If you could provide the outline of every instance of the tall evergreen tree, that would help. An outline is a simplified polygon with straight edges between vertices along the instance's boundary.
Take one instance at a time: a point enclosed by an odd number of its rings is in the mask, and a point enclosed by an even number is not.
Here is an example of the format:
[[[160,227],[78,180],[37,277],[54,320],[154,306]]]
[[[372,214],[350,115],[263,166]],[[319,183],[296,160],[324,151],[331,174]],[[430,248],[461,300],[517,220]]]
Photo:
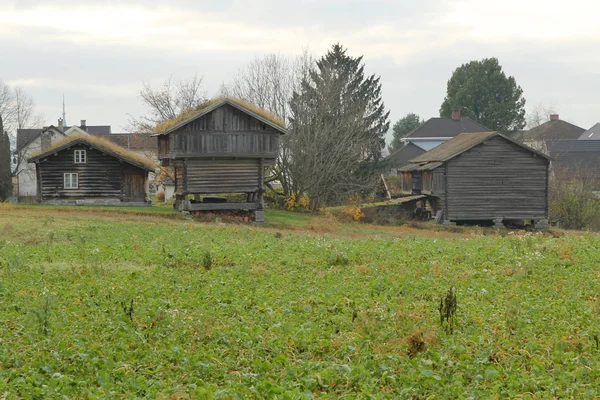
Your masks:
[[[6,200],[12,193],[11,161],[10,141],[7,132],[4,131],[2,118],[0,115],[0,201]]]
[[[371,185],[381,158],[381,153],[385,145],[385,135],[389,128],[389,115],[382,100],[380,78],[373,75],[366,77],[361,57],[350,57],[341,45],[336,44],[316,64],[316,68],[310,71],[302,81],[300,91],[294,94],[290,104],[291,116],[291,133],[284,143],[291,156],[291,160],[287,167],[297,195],[308,192],[313,207],[334,203],[349,196],[352,192],[364,189]]]

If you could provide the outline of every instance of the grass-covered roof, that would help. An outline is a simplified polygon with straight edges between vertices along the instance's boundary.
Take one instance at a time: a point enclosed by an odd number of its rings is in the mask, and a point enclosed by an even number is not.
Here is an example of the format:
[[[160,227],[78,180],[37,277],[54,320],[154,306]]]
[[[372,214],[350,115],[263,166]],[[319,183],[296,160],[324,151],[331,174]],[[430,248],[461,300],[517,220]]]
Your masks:
[[[217,108],[223,104],[228,103],[237,108],[263,121],[284,134],[285,123],[271,113],[252,104],[244,100],[235,97],[227,96],[208,100],[196,108],[183,113],[173,119],[165,121],[157,125],[154,130],[154,134],[160,135],[167,134],[192,121],[204,115]]]
[[[81,143],[85,144],[100,151],[113,156],[133,165],[147,170],[153,172],[157,167],[156,163],[150,159],[144,156],[128,150],[116,144],[96,136],[78,133],[66,137],[53,143],[50,147],[42,151],[35,152],[27,162],[37,161],[49,155]]]

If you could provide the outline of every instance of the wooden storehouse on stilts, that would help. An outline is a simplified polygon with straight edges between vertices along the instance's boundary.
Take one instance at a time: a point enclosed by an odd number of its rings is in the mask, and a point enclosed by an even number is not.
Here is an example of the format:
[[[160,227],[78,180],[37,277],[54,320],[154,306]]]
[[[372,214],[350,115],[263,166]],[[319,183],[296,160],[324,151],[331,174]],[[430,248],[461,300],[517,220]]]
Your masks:
[[[162,166],[168,166],[174,168],[176,201],[174,207],[182,211],[195,212],[223,210],[242,210],[255,211],[255,221],[264,221],[264,204],[263,200],[265,169],[274,163],[279,153],[280,135],[285,134],[284,124],[272,115],[239,99],[227,97],[208,102],[195,111],[157,127],[156,133],[158,137],[159,157]],[[244,202],[219,202],[223,199],[208,195],[226,194],[241,193],[246,195]]]
[[[463,133],[445,142],[431,150],[411,160],[410,164],[400,169],[402,176],[402,194],[407,195],[422,194],[427,196],[427,201],[423,203],[427,210],[421,210],[446,223],[492,221],[499,227],[508,222],[529,220],[538,228],[543,229],[548,227],[548,183],[550,159],[547,155],[523,145],[496,132],[484,132],[482,133]]]

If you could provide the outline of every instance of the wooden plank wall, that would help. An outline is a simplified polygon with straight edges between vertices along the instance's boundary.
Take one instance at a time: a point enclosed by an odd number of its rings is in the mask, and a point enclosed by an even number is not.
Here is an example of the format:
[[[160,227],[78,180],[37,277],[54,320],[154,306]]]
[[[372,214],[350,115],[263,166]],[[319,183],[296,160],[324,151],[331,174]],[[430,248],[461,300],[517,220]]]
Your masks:
[[[121,198],[121,162],[117,159],[83,145],[77,145],[41,160],[38,166],[41,182],[41,200],[80,198]],[[79,189],[64,189],[64,173],[79,173]],[[74,150],[86,150],[87,162],[83,164],[74,164]]]
[[[146,198],[146,188],[147,172],[140,168],[124,162],[122,164],[122,200],[128,202],[143,202]]]
[[[431,193],[433,196],[442,197],[444,196],[445,188],[445,184],[444,167],[438,167],[431,172],[433,172],[432,185],[432,189]]]
[[[171,158],[194,157],[204,156],[217,157],[277,158],[279,149],[280,133],[268,125],[228,105],[224,105],[182,127],[168,136],[169,144],[159,144],[162,158],[168,154]]]
[[[252,159],[221,159],[213,160],[191,159],[186,161],[187,169],[187,188],[186,192],[194,194],[234,193],[255,192],[259,191],[260,169],[260,160]]]
[[[402,193],[405,194],[412,194],[412,172],[402,172]]]
[[[431,171],[422,171],[421,173],[421,177],[422,189],[421,193],[426,194],[431,194],[433,190],[433,172]]]
[[[486,220],[495,218],[516,219],[534,219],[547,218],[546,204],[547,200],[547,168],[549,161],[528,151],[501,137],[497,136],[447,162],[447,220]]]

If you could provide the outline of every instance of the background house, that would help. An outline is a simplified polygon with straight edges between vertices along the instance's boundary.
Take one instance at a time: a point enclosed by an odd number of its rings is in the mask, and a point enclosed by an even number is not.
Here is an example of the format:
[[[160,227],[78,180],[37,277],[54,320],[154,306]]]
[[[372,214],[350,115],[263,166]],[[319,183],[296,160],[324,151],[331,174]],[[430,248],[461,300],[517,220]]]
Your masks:
[[[494,221],[498,227],[504,222],[515,220],[531,220],[540,228],[548,228],[548,190],[549,156],[525,146],[496,132],[463,134],[451,139],[430,151],[412,160],[410,164],[400,170],[403,175],[402,189],[405,194],[415,193],[415,183],[412,176],[419,175],[418,192],[428,196],[426,207],[430,208],[433,215],[440,213],[445,222],[480,221]]]
[[[525,131],[520,131],[507,134],[511,138],[520,142],[527,146],[549,155],[548,149],[546,145],[551,142],[555,142],[565,140],[577,140],[585,131],[585,129],[571,123],[559,119],[559,114],[551,114],[549,120],[535,127]]]
[[[31,157],[28,162],[35,163],[38,186],[38,200],[45,204],[143,205],[148,203],[147,188],[147,174],[155,170],[156,164],[151,160],[120,147],[112,143],[87,134],[80,133],[67,136]]]
[[[38,189],[35,165],[27,162],[35,153],[45,150],[57,141],[67,136],[86,134],[103,138],[133,152],[157,161],[157,139],[148,135],[125,133],[111,134],[111,125],[87,125],[86,120],[81,120],[79,126],[64,126],[62,119],[58,119],[58,125],[35,129],[17,129],[16,148],[13,154],[13,166],[16,176],[15,192],[21,202],[32,202],[37,201]]]
[[[431,118],[406,136],[403,141],[414,144],[426,151],[430,150],[450,139],[455,137],[460,134],[465,133],[489,132],[491,130],[476,121],[461,116],[460,111],[455,110],[450,118],[439,117]]]

